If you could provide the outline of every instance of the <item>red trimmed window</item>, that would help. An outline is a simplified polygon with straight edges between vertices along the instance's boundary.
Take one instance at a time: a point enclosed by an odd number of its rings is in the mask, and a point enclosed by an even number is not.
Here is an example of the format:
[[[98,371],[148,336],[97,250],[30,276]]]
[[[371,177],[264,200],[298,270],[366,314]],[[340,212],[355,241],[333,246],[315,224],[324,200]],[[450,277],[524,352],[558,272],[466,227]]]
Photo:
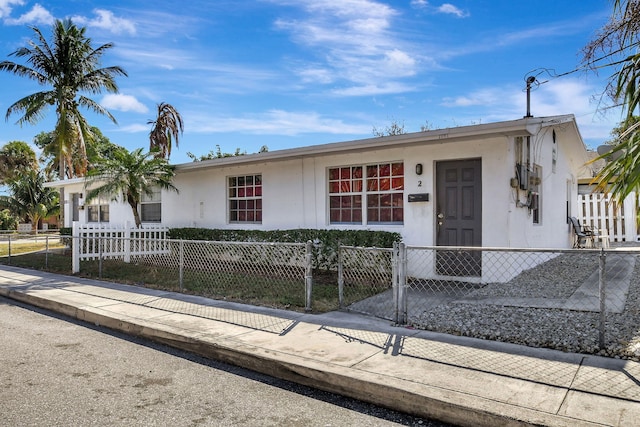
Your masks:
[[[228,183],[229,205],[229,220],[233,223],[262,223],[262,180],[261,175],[249,175],[247,176],[228,177]]]
[[[345,223],[358,224],[403,224],[404,174],[404,167],[402,162],[392,162],[370,165],[329,168],[329,222],[333,224]]]

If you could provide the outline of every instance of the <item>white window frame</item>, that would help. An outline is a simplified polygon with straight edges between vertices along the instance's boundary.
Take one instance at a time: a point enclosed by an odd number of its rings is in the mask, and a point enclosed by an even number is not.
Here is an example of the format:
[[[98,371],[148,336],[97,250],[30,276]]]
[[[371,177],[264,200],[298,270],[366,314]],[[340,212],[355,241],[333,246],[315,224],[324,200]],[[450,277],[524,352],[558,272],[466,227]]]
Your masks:
[[[154,189],[152,195],[150,196],[144,193],[141,196],[139,207],[139,211],[141,222],[158,223],[162,222],[162,189],[158,188]],[[159,211],[159,219],[146,219],[143,214],[143,206],[156,206],[157,204]]]
[[[108,198],[102,197],[97,197],[90,201],[85,207],[87,218],[87,223],[109,223],[110,221],[109,214],[110,216],[110,203]],[[97,209],[97,220],[92,220],[91,216],[94,209]]]

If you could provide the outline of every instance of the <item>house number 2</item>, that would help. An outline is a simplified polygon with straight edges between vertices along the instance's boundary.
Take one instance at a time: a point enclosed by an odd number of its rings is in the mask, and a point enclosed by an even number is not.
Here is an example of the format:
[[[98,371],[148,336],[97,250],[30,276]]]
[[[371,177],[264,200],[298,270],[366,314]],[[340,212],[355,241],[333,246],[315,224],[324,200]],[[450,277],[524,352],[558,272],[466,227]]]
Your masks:
[[[418,187],[422,187],[422,180],[418,180]]]

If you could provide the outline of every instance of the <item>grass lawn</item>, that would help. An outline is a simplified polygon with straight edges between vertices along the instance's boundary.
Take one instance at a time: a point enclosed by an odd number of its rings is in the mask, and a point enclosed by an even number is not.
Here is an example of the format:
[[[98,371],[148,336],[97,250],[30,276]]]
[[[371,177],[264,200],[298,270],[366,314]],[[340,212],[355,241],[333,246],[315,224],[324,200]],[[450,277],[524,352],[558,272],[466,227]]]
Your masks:
[[[15,255],[46,250],[47,246],[47,241],[43,238],[36,241],[29,239],[11,241],[10,247],[8,241],[0,241],[0,257],[5,257],[9,255],[9,247],[11,250],[11,256]],[[60,241],[60,239],[49,239],[48,246],[50,250],[57,249],[61,249],[65,247]]]
[[[279,277],[259,271],[251,271],[248,265],[235,271],[189,270],[183,271],[183,287],[180,289],[179,268],[138,263],[126,263],[116,260],[103,260],[101,275],[99,261],[93,261],[82,261],[79,276],[105,280],[163,290],[199,295],[211,298],[269,307],[293,310],[301,312],[305,310],[305,286],[304,271],[300,271],[299,277],[295,278]],[[0,258],[0,263],[39,270],[44,270],[62,274],[72,275],[71,250],[57,250],[47,254],[42,252],[14,255],[13,246],[11,259],[5,256]],[[337,273],[332,271],[314,272],[314,282],[312,290],[312,312],[321,313],[339,309],[338,296]],[[367,285],[349,284],[345,296],[347,304],[371,296],[373,289]]]

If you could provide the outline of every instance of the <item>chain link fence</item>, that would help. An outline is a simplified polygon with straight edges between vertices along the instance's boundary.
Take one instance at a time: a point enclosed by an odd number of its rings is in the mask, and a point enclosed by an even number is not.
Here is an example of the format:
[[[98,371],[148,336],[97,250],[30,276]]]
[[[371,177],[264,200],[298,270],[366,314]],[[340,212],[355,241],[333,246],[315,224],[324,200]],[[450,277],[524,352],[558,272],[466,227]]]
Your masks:
[[[80,263],[80,275],[142,286],[200,295],[212,298],[291,310],[323,312],[339,309],[385,318],[394,323],[437,332],[571,351],[640,359],[640,265],[637,261],[640,251],[629,246],[606,249],[547,250],[405,246],[401,243],[389,249],[340,246],[337,265],[320,270],[315,263],[321,249],[310,242],[303,244],[216,242],[93,236],[84,237],[0,234],[0,262],[69,273],[71,264],[70,243],[86,249]]]
[[[11,264],[13,258],[20,255],[29,254],[34,258],[39,259],[41,265],[48,267],[50,255],[56,251],[64,250],[66,245],[57,231],[39,231],[38,233],[28,232],[0,232],[0,263]]]
[[[79,274],[141,286],[199,295],[211,298],[286,309],[312,311],[312,299],[320,310],[326,310],[326,306],[337,308],[337,287],[333,281],[333,295],[314,295],[311,264],[313,248],[312,243],[220,242],[138,238],[92,236],[88,237],[73,237],[74,244],[78,244],[80,248]]]
[[[571,351],[640,357],[640,277],[636,261],[640,252],[631,248],[617,248],[609,250],[541,250],[440,247],[416,247],[400,244],[393,250],[384,252],[388,258],[383,262],[371,262],[380,258],[380,249],[341,247],[341,273],[344,289],[343,306],[346,310],[368,314],[391,320],[398,324],[439,332]],[[371,294],[364,299],[350,300],[347,296],[361,291],[366,286]]]

